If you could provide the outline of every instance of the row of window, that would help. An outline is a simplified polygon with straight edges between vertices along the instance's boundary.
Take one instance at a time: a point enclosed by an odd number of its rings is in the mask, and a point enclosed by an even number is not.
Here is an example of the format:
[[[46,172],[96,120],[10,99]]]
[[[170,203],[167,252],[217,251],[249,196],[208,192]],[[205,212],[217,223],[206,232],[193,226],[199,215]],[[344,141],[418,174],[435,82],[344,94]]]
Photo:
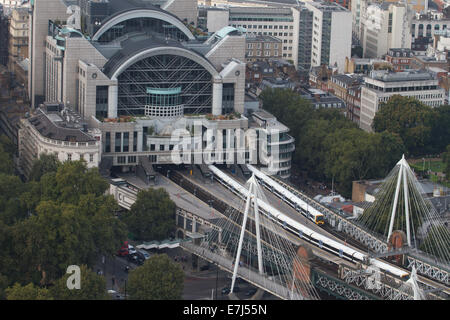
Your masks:
[[[94,162],[94,154],[85,154],[84,157],[80,155],[80,159],[83,158],[88,162]],[[67,161],[72,161],[72,153],[68,153],[67,156]]]
[[[127,163],[132,164],[136,164],[137,162],[137,157],[135,156],[127,156],[129,157],[123,156],[118,156],[117,159],[117,163],[120,164],[125,164]]]
[[[269,18],[251,17],[230,17],[230,21],[255,21],[274,22],[291,22],[294,20],[291,18]],[[283,26],[280,26],[280,30],[281,28]]]
[[[242,25],[238,24],[238,25],[233,24],[232,26],[235,27],[241,27],[247,29],[247,28],[250,29],[270,29],[268,30],[274,29],[274,30],[278,29],[278,26],[266,25]],[[285,25],[284,28],[284,30],[287,30],[288,28],[291,30],[293,30],[293,26],[289,26]],[[283,30],[283,27],[284,26],[279,26],[279,30]]]
[[[248,43],[247,45],[247,49],[251,49],[255,48],[260,49],[262,48],[262,43]],[[273,49],[278,49],[278,44],[276,43],[275,42],[272,46],[272,43],[265,43],[264,46],[265,49],[271,49],[273,46]]]
[[[114,148],[114,152],[129,152],[130,150],[130,133],[128,132],[115,132]],[[111,138],[111,132],[106,132],[105,135],[105,153],[107,153],[111,152],[112,147]],[[133,131],[133,152],[137,151],[137,131]]]
[[[248,57],[253,56],[261,56],[262,52],[262,51],[257,50],[255,54],[254,52],[256,51],[248,51],[247,54]],[[271,56],[271,51],[264,51],[264,56],[268,57]],[[275,57],[279,56],[278,51],[273,51],[273,56]]]

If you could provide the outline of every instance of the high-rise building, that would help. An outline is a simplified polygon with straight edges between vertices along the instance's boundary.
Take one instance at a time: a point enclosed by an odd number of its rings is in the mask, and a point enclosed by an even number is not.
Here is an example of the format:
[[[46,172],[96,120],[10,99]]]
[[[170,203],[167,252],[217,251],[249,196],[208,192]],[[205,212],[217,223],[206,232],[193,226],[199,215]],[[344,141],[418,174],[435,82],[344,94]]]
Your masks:
[[[282,59],[289,60],[300,70],[308,72],[311,66],[315,66],[323,64],[330,64],[337,65],[340,71],[344,70],[346,57],[350,57],[351,53],[352,20],[350,11],[335,3],[308,1],[310,2],[299,2],[295,4],[271,4],[265,7],[241,6],[220,8],[212,7],[204,7],[200,8],[203,23],[210,31],[214,32],[227,25],[238,28],[248,35],[255,36],[259,35],[276,37],[282,41]]]
[[[372,131],[372,122],[376,113],[379,109],[381,103],[385,103],[394,95],[398,95],[416,98],[422,102],[432,107],[436,107],[444,104],[445,98],[445,90],[439,87],[439,81],[434,73],[423,70],[411,70],[400,72],[393,72],[385,70],[372,71],[370,75],[364,78],[365,83],[361,90],[361,100],[360,127],[366,131]]]
[[[375,58],[380,57],[387,53],[390,48],[411,48],[411,21],[413,13],[405,4],[384,2],[379,4],[378,3],[370,4],[361,18],[361,39],[363,50],[363,54],[365,58]]]
[[[9,32],[10,32],[9,39],[9,49],[8,70],[14,74],[17,81],[25,86],[25,89],[27,89],[28,78],[27,80],[28,61],[28,46],[29,14],[29,8],[24,7],[13,8],[10,19]]]
[[[351,56],[352,31],[352,19],[350,11],[334,3],[312,2],[306,2],[305,7],[313,12],[312,47],[311,66],[319,66],[324,64],[337,67],[339,72],[343,72],[345,65],[345,58]]]

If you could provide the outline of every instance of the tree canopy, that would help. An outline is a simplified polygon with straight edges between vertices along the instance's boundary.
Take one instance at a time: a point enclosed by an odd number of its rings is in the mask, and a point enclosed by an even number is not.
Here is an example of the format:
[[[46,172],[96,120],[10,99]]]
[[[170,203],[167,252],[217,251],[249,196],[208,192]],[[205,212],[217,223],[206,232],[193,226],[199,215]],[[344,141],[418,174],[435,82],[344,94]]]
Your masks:
[[[36,181],[40,181],[41,177],[47,173],[56,172],[58,168],[61,164],[58,159],[56,155],[57,154],[41,154],[39,158],[34,161],[32,167],[29,177],[29,180]]]
[[[38,287],[31,283],[30,283],[22,287],[19,283],[15,283],[12,287],[6,289],[6,296],[7,300],[51,300],[51,296],[48,289]]]
[[[129,276],[128,289],[131,299],[140,300],[177,300],[182,298],[182,296],[184,285],[184,273],[181,266],[171,261],[171,259],[165,254],[154,255],[141,266],[130,272]]]
[[[385,103],[381,105],[373,120],[373,127],[376,133],[386,131],[397,134],[400,136],[410,156],[416,156],[442,152],[450,140],[450,106],[446,105],[434,108],[428,106],[414,98],[394,95]]]
[[[22,182],[15,176],[0,175],[0,198],[0,243],[3,247],[0,253],[0,273],[8,276],[8,286],[14,283],[42,285],[51,284],[62,276],[69,265],[83,265],[91,266],[99,255],[113,255],[126,238],[127,233],[125,224],[115,217],[114,212],[119,208],[113,197],[104,194],[109,185],[100,175],[97,169],[88,169],[83,161],[62,163],[45,173],[36,181]]]
[[[15,149],[14,146],[10,140],[4,135],[0,135],[0,173],[9,174],[14,174],[13,154]]]
[[[351,195],[352,180],[368,179],[384,177],[393,167],[405,151],[404,145],[400,135],[394,132],[368,133],[358,128],[356,124],[345,117],[341,110],[325,108],[314,109],[309,102],[301,98],[300,95],[290,90],[276,89],[265,89],[260,96],[263,102],[263,107],[274,115],[284,124],[290,128],[290,134],[295,138],[296,148],[292,161],[294,166],[306,172],[311,179],[330,182],[334,179],[337,191],[347,197]]]
[[[81,277],[80,282],[80,289],[67,289],[67,279],[71,275],[67,274],[63,276],[51,287],[50,292],[53,299],[58,300],[106,300],[110,299],[110,298],[106,291],[106,285],[105,278],[96,274],[85,265],[81,265],[80,268]]]
[[[446,147],[446,151],[443,155],[443,159],[445,167],[444,172],[446,176],[446,180],[449,181],[450,181],[450,144]]]
[[[176,205],[170,198],[167,192],[164,189],[161,188],[157,189],[142,190],[138,194],[136,202],[132,205],[131,210],[125,213],[123,217],[124,222],[127,224],[129,230],[133,235],[135,239],[147,241],[150,240],[163,240],[168,238],[175,230],[175,221]]]

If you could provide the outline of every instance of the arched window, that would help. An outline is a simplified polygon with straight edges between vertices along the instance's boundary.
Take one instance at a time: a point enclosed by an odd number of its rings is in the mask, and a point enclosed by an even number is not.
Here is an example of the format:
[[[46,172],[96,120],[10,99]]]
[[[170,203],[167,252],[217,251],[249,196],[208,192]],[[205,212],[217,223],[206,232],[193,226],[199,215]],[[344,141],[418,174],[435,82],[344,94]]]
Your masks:
[[[426,37],[431,37],[431,33],[432,25],[430,24],[428,24],[426,30]]]

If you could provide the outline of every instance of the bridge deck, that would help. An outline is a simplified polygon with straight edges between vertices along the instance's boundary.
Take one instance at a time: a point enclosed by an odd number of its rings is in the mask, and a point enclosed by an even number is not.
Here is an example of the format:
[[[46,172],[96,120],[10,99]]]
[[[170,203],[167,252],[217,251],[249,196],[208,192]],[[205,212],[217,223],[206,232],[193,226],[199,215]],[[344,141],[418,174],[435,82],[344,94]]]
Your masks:
[[[283,285],[273,280],[268,279],[266,276],[261,275],[256,271],[254,271],[244,266],[240,266],[238,269],[238,276],[252,284],[284,300],[303,300],[308,299],[295,292],[293,292]],[[203,258],[204,259],[217,264],[220,268],[232,273],[234,268],[232,261],[218,254],[212,252],[207,248],[193,244],[194,243],[185,242],[180,244],[182,248]]]

